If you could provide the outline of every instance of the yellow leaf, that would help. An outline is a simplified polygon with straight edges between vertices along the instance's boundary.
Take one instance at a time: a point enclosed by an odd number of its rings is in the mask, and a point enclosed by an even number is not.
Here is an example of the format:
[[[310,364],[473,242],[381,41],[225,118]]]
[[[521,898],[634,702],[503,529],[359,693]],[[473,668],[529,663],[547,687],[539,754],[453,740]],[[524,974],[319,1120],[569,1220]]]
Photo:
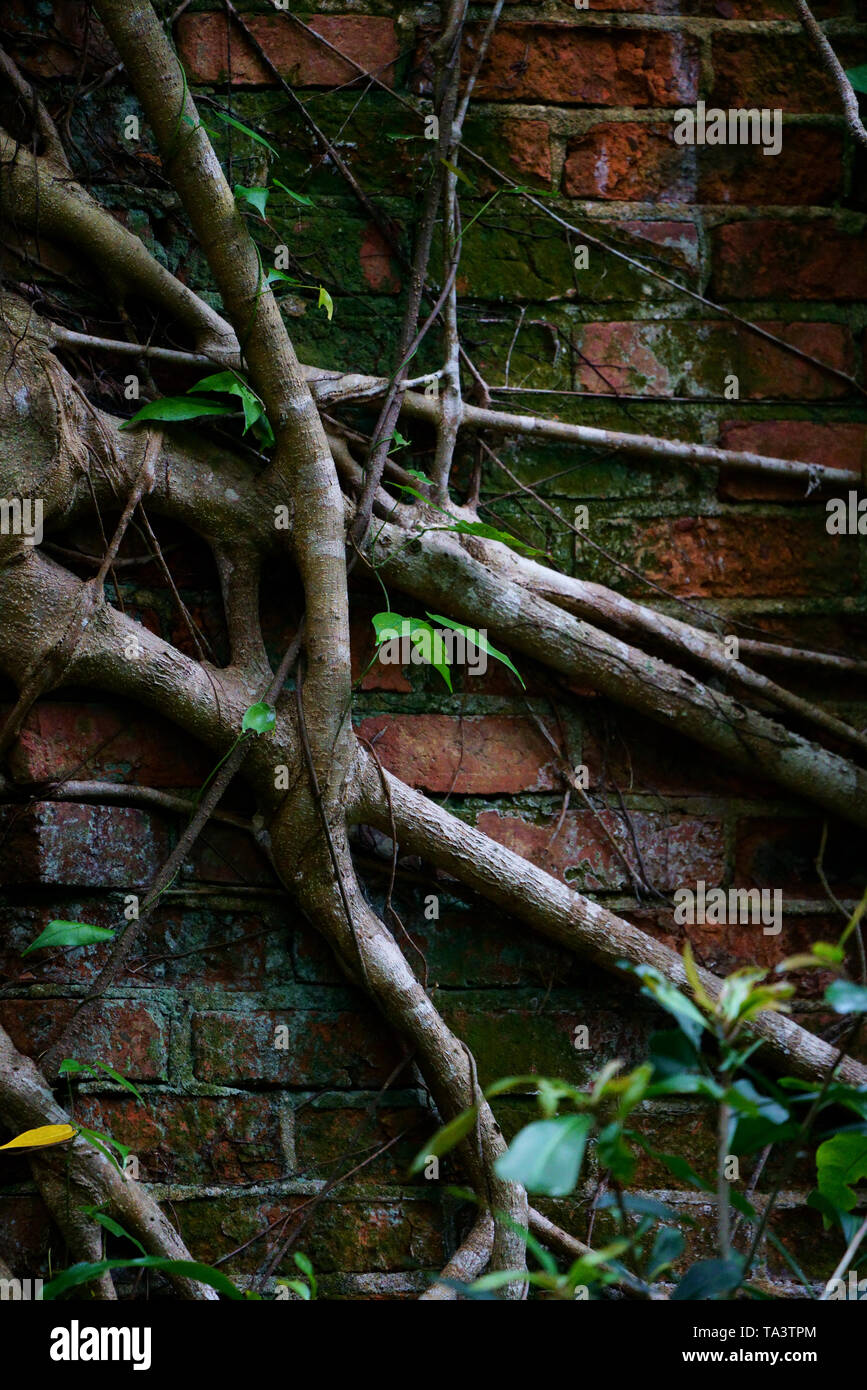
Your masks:
[[[67,1124],[44,1126],[24,1132],[4,1145],[0,1145],[0,1151],[5,1150],[40,1149],[67,1142],[75,1137],[78,1131],[74,1127]]]

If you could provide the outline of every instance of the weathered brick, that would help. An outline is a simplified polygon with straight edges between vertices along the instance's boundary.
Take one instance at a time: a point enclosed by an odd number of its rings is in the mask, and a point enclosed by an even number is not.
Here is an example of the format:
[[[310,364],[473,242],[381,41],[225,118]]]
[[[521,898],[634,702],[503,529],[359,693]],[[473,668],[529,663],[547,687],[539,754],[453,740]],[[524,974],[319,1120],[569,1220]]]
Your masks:
[[[342,58],[304,32],[287,15],[250,15],[245,19],[252,34],[280,74],[299,87],[328,87],[342,85],[359,77],[353,62],[391,86],[399,50],[394,24],[390,18],[359,15],[314,15],[307,20],[308,25],[342,53]],[[214,83],[230,80],[237,85],[271,85],[273,80],[244,35],[232,25],[230,46],[228,21],[223,14],[184,14],[177,24],[178,48],[191,82]]]
[[[80,1031],[75,1046],[75,1057],[84,1062],[100,1061],[135,1080],[158,1080],[164,1078],[167,1065],[169,1023],[158,1011],[146,1005],[127,1001],[103,999],[88,1007],[87,1024]],[[0,1000],[0,1020],[18,1049],[31,1056],[45,1050],[72,1016],[73,1002],[48,999]]]
[[[707,204],[797,204],[817,206],[835,202],[842,189],[843,173],[843,141],[839,132],[813,126],[784,125],[781,151],[775,156],[766,155],[760,146],[727,145],[698,147],[698,201]]]
[[[798,300],[859,300],[867,296],[867,257],[863,232],[848,232],[829,219],[801,223],[760,219],[730,223],[715,229],[712,238],[712,275],[711,294],[722,299],[788,298]]]
[[[286,1178],[289,1167],[282,1134],[280,1109],[269,1096],[256,1095],[216,1097],[178,1097],[161,1094],[147,1095],[144,1106],[132,1096],[79,1094],[76,1103],[76,1116],[90,1128],[106,1131],[129,1147],[138,1161],[141,1178],[146,1181],[169,1181],[248,1182]]]
[[[593,538],[639,570],[640,574],[671,592],[687,597],[812,595],[852,593],[858,581],[857,538],[829,536],[826,532],[824,512],[803,516],[738,516],[661,518],[599,527]],[[578,557],[582,575],[604,578],[631,593],[644,594],[644,585],[627,575],[617,579],[614,567],[597,565],[585,546]]]
[[[497,29],[475,88],[476,97],[486,100],[550,102],[557,104],[655,106],[677,106],[695,99],[698,91],[699,57],[697,44],[691,37],[657,30],[615,30],[563,24],[507,23]],[[429,90],[430,72],[424,45],[417,55],[422,90]],[[465,43],[467,66],[482,33],[478,26],[469,26]]]
[[[381,1271],[441,1267],[444,1262],[440,1214],[435,1202],[415,1201],[409,1210],[399,1201],[342,1201],[331,1198],[319,1205],[298,1246],[309,1255],[317,1273],[335,1270]],[[254,1199],[247,1197],[221,1197],[179,1202],[174,1204],[183,1238],[198,1258],[211,1261],[225,1255],[227,1250],[242,1248],[226,1267],[227,1274],[256,1270],[262,1260],[262,1244],[254,1239],[269,1228],[278,1226],[310,1199],[295,1196]],[[298,1271],[290,1253],[277,1271],[298,1278]]]
[[[570,1009],[548,1004],[543,1008],[544,986],[533,1008],[496,1006],[471,1000],[455,1002],[447,996],[438,1003],[450,1027],[467,1043],[476,1058],[480,1083],[485,1086],[506,1075],[536,1074],[560,1077],[575,1084],[583,1084],[608,1061],[617,1056],[628,1066],[636,1064],[646,1056],[647,1040],[657,1023],[654,1015],[635,1008],[617,1012],[599,1006],[596,1001],[578,998]],[[579,1025],[588,1027],[588,1048],[575,1049],[575,1030]]]
[[[335,1108],[322,1104],[300,1107],[295,1120],[295,1148],[298,1173],[306,1179],[332,1177],[342,1167],[352,1166],[391,1140],[397,1141],[357,1173],[352,1181],[364,1183],[406,1182],[411,1163],[431,1129],[431,1116],[417,1107],[378,1106],[371,1117],[365,1118],[364,1109],[352,1107]]]
[[[0,1195],[0,1256],[12,1271],[13,1277],[34,1279],[42,1277],[46,1281],[50,1276],[52,1251],[56,1248],[57,1233],[47,1208],[38,1195]],[[24,1182],[29,1179],[29,1164],[12,1159]],[[14,1181],[11,1167],[4,1166],[4,1181]]]
[[[601,123],[568,142],[562,189],[569,196],[633,201],[759,204],[823,204],[834,200],[842,182],[842,140],[838,133],[812,127],[786,127],[787,137],[779,154],[771,159],[757,146],[680,146],[674,143],[674,122],[622,120]]]
[[[373,742],[382,764],[411,785],[432,792],[479,794],[550,790],[559,784],[550,749],[529,719],[510,716],[467,716],[461,719],[443,715],[376,716],[362,721],[358,729],[361,736]]]
[[[781,889],[785,895],[805,899],[816,898],[825,899],[827,895],[815,868],[822,837],[822,821],[811,817],[793,819],[746,817],[738,821],[736,833],[735,862],[736,883],[743,886],[768,885]],[[859,898],[863,890],[863,857],[860,838],[855,830],[841,823],[834,825],[826,844],[823,867],[828,883],[837,897]]]
[[[867,446],[867,424],[840,422],[826,424],[803,420],[785,420],[754,422],[730,420],[722,423],[720,430],[720,444],[723,448],[819,464],[825,467],[861,472]],[[728,500],[793,500],[804,497],[803,480],[774,479],[766,475],[722,470],[720,478],[720,494]]]
[[[631,201],[693,202],[696,194],[696,152],[673,144],[673,124],[660,122],[612,121],[594,126],[585,134],[571,139],[568,144],[563,177],[563,190],[567,196],[588,199],[598,198]]]
[[[601,810],[598,817],[588,811],[568,812],[556,838],[552,840],[558,817],[541,824],[487,810],[478,817],[477,827],[493,839],[531,860],[580,891],[613,892],[631,888],[633,880],[629,869],[640,878],[641,872],[635,848],[636,841],[650,887],[667,892],[697,877],[715,884],[720,881],[724,872],[724,840],[722,823],[718,820],[630,811],[628,818]]]
[[[713,87],[707,106],[727,108],[734,107],[780,108],[785,111],[826,112],[840,113],[840,100],[838,92],[809,39],[801,35],[752,33],[747,44],[742,34],[718,32],[712,38]],[[865,49],[863,42],[846,38],[835,44],[837,55],[847,68],[863,62]]]
[[[163,819],[134,807],[56,802],[36,802],[23,810],[19,807],[0,807],[0,827],[14,826],[13,832],[0,849],[0,880],[6,884],[37,882],[53,885],[123,887],[131,891],[148,884],[167,857],[171,848],[169,828]]]
[[[576,370],[576,386],[591,393],[621,392],[656,395],[721,396],[729,374],[738,376],[740,399],[820,399],[846,395],[847,386],[819,368],[741,328],[717,322],[667,322],[593,322],[575,327],[574,340],[584,359]],[[855,368],[855,352],[850,330],[842,324],[821,322],[791,323],[768,321],[761,324],[766,331],[833,368],[850,374]]]
[[[52,0],[50,7],[42,7],[43,13],[34,13],[35,7],[27,0],[6,0],[3,9],[3,22],[13,35],[12,53],[28,73],[45,80],[67,79],[101,72],[117,63],[118,56],[101,23],[85,0]]]
[[[400,1058],[397,1045],[382,1022],[365,1015],[321,1009],[303,1010],[233,1013],[226,1011],[194,1014],[193,1022],[193,1049],[195,1073],[199,1080],[224,1084],[241,1084],[254,1081],[289,1087],[341,1086],[379,1086]],[[289,1028],[287,1048],[274,1046],[284,1036],[275,1030],[284,1025]]]
[[[138,710],[121,711],[118,707],[102,703],[85,705],[48,701],[38,704],[29,715],[9,760],[17,781],[38,781],[70,776],[82,780],[132,781],[155,788],[200,786],[214,766],[215,756],[188,738],[178,741],[176,730],[165,720]]]
[[[580,709],[584,731],[582,758],[588,769],[591,796],[598,790],[611,794],[616,789],[666,798],[721,796],[773,796],[775,785],[743,774],[723,764],[715,754],[672,730],[631,710],[613,709],[607,702],[586,704]]]

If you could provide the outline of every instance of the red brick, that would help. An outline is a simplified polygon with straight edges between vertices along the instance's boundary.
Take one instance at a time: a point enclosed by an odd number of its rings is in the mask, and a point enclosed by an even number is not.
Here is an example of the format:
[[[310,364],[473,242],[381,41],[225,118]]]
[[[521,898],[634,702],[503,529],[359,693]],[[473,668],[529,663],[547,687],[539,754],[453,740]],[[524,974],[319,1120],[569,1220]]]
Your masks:
[[[376,292],[394,294],[399,293],[401,286],[400,278],[396,271],[391,250],[382,234],[374,223],[369,223],[364,230],[360,251],[360,262],[365,281],[370,288]]]
[[[280,1109],[269,1096],[253,1095],[218,1097],[179,1097],[162,1094],[146,1096],[144,1105],[131,1096],[79,1094],[76,1101],[76,1116],[90,1128],[106,1131],[115,1139],[128,1146],[137,1159],[143,1181],[184,1181],[245,1182],[273,1180],[287,1177],[289,1167],[281,1136]]]
[[[820,204],[834,200],[842,181],[842,138],[836,133],[810,127],[799,129],[788,126],[780,155],[770,158],[759,147],[684,147],[674,144],[674,123],[626,121],[603,123],[569,142],[564,170],[564,191],[568,196],[632,201],[721,203]]]
[[[71,704],[48,702],[38,704],[28,718],[9,761],[17,781],[47,781],[70,775],[78,780],[129,781],[156,788],[199,787],[215,765],[216,757],[189,738],[180,739],[174,726],[156,716],[105,704]]]
[[[405,1200],[341,1200],[331,1197],[318,1205],[303,1233],[303,1249],[308,1253],[318,1275],[334,1270],[369,1271],[427,1268],[438,1271],[446,1261],[440,1227],[442,1219],[438,1201],[413,1200],[410,1206],[404,1205]],[[279,1227],[301,1207],[309,1205],[309,1197],[297,1196],[252,1197],[247,1195],[203,1198],[172,1203],[185,1241],[198,1258],[214,1261],[233,1249],[240,1251],[225,1267],[230,1277],[238,1271],[256,1271],[262,1260],[261,1233]],[[299,1277],[291,1252],[278,1269],[278,1273]]]
[[[695,198],[695,154],[673,144],[673,124],[660,122],[613,121],[595,126],[586,134],[569,141],[564,169],[563,188],[567,196],[590,199],[597,198],[630,201],[692,202]]]
[[[812,818],[784,819],[764,817],[745,817],[737,822],[735,847],[735,884],[739,886],[770,886],[779,888],[787,897],[824,900],[828,897],[814,865],[821,845],[822,820]],[[842,824],[833,826],[826,845],[823,868],[832,892],[839,898],[860,898],[863,891],[863,843],[857,831]]]
[[[550,183],[552,171],[549,127],[545,121],[525,119],[509,119],[498,122],[497,130],[498,138],[512,171],[523,178],[534,178],[546,184]]]
[[[809,39],[800,35],[751,33],[746,41],[743,34],[719,32],[712,39],[712,57],[714,84],[708,103],[709,107],[738,107],[779,108],[785,111],[824,112],[842,114],[839,94]],[[844,39],[835,43],[835,50],[845,68],[864,62],[865,46],[863,42]],[[784,129],[784,146],[788,134]]]
[[[115,887],[131,890],[148,885],[172,848],[167,825],[159,819],[134,807],[39,801],[23,810],[19,807],[0,807],[0,828],[14,822],[14,832],[0,844],[0,881],[6,884],[37,882],[54,885]]]
[[[52,0],[50,22],[42,33],[35,22],[33,0],[7,0],[3,7],[3,26],[13,33],[12,54],[29,74],[48,80],[69,78],[100,73],[117,63],[118,55],[91,6],[83,0]]]
[[[354,1013],[319,1010],[296,1010],[292,1012],[210,1012],[193,1015],[193,1049],[196,1079],[221,1084],[241,1084],[252,1081],[292,1087],[337,1086],[341,1088],[379,1086],[400,1059],[399,1047],[382,1021]],[[288,1048],[275,1048],[276,1029],[284,1024],[289,1027]]]
[[[264,853],[250,834],[243,830],[212,822],[203,829],[191,853],[187,868],[197,880],[212,883],[230,883],[273,887],[277,885],[275,873]]]
[[[351,1107],[333,1108],[315,1105],[298,1110],[295,1123],[295,1149],[299,1174],[306,1179],[331,1177],[348,1154],[360,1156],[359,1150],[381,1145],[394,1138],[398,1141],[389,1149],[364,1167],[353,1179],[358,1183],[405,1183],[410,1165],[425,1139],[430,1137],[430,1117],[416,1108],[379,1108],[363,1123],[364,1111]],[[414,1182],[424,1182],[424,1178],[416,1178]]]
[[[588,811],[569,812],[555,840],[551,843],[558,817],[541,825],[491,810],[480,814],[476,828],[583,892],[613,892],[632,889],[632,881],[623,860],[641,877],[632,837],[634,833],[651,887],[667,892],[697,877],[712,883],[720,882],[724,871],[724,835],[720,820],[630,811],[628,824],[624,818],[602,811],[598,818]],[[604,832],[606,828],[620,851],[616,853]]]
[[[741,399],[783,398],[816,399],[845,395],[848,387],[820,369],[736,326],[718,322],[641,322],[633,321],[580,324],[574,329],[576,344],[585,360],[577,367],[575,384],[584,391],[598,393],[623,392],[650,395],[722,396],[726,374],[738,375]],[[760,325],[768,332],[838,370],[851,373],[855,365],[854,345],[849,329],[840,323],[785,323],[767,321]]]
[[[342,85],[359,77],[354,66],[305,33],[286,15],[247,15],[244,21],[279,73],[300,87],[328,87]],[[390,85],[394,79],[393,67],[399,52],[394,22],[389,18],[354,15],[314,15],[306,20],[309,26],[352,61]],[[180,55],[191,81],[210,84],[227,80],[230,66],[227,39],[227,19],[221,14],[186,14],[178,21],[177,32]],[[234,25],[231,30],[231,81],[236,85],[273,85],[273,79],[245,38]]]
[[[743,20],[770,20],[779,19],[791,21],[793,12],[786,0],[696,0],[695,9],[701,17]],[[843,13],[847,0],[817,0],[811,6],[813,13],[821,18],[837,16]]]
[[[731,223],[715,229],[712,238],[713,272],[711,294],[722,299],[790,298],[795,300],[814,299],[837,301],[867,298],[867,257],[863,233],[848,233],[829,219],[800,223],[760,219]]]
[[[773,204],[822,205],[834,202],[841,192],[843,175],[843,139],[838,132],[817,127],[784,125],[781,151],[775,156],[767,156],[759,146],[702,146],[697,149],[699,180],[697,200],[705,204]]]
[[[375,716],[362,721],[358,732],[373,743],[384,766],[414,787],[437,793],[474,794],[507,793],[549,790],[560,785],[550,748],[530,720],[509,716],[470,716],[460,719],[442,715]]]
[[[533,101],[583,105],[678,106],[697,98],[700,57],[696,41],[688,36],[659,31],[596,29],[586,25],[511,23],[498,27],[475,89],[476,98],[495,101]],[[465,60],[469,67],[481,32],[478,26],[469,26]],[[416,57],[423,74],[422,89],[430,90],[429,60],[422,48]]]
[[[658,941],[681,954],[688,940],[698,964],[722,977],[746,965],[760,967],[771,973],[786,957],[807,952],[815,941],[835,941],[839,936],[843,920],[821,915],[804,915],[787,912],[787,897],[784,892],[782,929],[778,935],[765,935],[761,924],[739,922],[722,924],[698,923],[686,925],[674,924],[672,912],[624,911],[621,915]],[[798,996],[804,998],[819,998],[833,977],[828,971],[810,971],[797,977]],[[684,880],[682,887],[694,887],[699,876]],[[755,883],[752,887],[768,886]],[[853,956],[853,967],[858,968]]]
[[[824,514],[808,516],[743,516],[663,518],[629,523],[629,560],[642,575],[676,594],[693,597],[770,597],[850,593],[856,588],[858,572],[857,549],[847,542],[851,538],[827,536],[824,525]],[[637,580],[627,586],[630,592],[644,593]]]
[[[723,448],[819,464],[826,467],[861,472],[867,446],[867,424],[845,422],[822,424],[802,420],[756,422],[727,421],[720,426],[720,444]],[[775,480],[761,475],[723,470],[720,479],[720,495],[731,500],[784,500],[804,497],[804,481]]]
[[[633,711],[623,708],[613,709],[605,703],[580,710],[584,732],[581,756],[588,769],[591,795],[597,788],[610,793],[618,788],[624,793],[653,794],[661,798],[691,796],[774,796],[777,790],[774,784],[760,782],[754,775],[746,776],[729,768],[711,751],[699,748],[693,741]]]
[[[618,231],[628,237],[631,244],[625,244],[619,240],[619,247],[641,259],[649,254],[658,256],[661,250],[665,259],[673,265],[691,269],[697,268],[699,260],[699,245],[698,232],[694,223],[689,221],[655,221],[628,220],[614,224]],[[649,243],[655,249],[651,252],[643,243]]]
[[[106,1063],[122,1074],[136,1080],[163,1080],[166,1074],[169,1024],[160,1014],[144,1005],[132,1002],[103,999],[87,1006],[88,1011],[71,1053],[80,1061]],[[0,1000],[0,1021],[19,1050],[31,1056],[46,1050],[72,1016],[74,1005],[71,1001],[44,999]]]

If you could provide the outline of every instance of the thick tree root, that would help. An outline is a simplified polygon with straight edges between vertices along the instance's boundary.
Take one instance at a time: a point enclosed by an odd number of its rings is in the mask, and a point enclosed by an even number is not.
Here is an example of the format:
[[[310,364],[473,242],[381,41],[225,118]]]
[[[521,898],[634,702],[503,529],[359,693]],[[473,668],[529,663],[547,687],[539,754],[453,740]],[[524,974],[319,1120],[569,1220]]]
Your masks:
[[[149,1254],[176,1260],[192,1259],[182,1240],[142,1185],[122,1175],[100,1152],[79,1137],[61,1153],[45,1152],[31,1159],[31,1166],[41,1194],[77,1259],[99,1259],[98,1227],[80,1211],[83,1206],[100,1206],[141,1242]],[[16,1050],[5,1031],[0,1027],[0,1116],[4,1125],[16,1133],[50,1124],[71,1124],[70,1118],[57,1102],[35,1064]],[[178,1295],[183,1299],[214,1300],[218,1297],[212,1288],[182,1276],[168,1275]],[[101,1286],[103,1297],[115,1296],[108,1276]]]

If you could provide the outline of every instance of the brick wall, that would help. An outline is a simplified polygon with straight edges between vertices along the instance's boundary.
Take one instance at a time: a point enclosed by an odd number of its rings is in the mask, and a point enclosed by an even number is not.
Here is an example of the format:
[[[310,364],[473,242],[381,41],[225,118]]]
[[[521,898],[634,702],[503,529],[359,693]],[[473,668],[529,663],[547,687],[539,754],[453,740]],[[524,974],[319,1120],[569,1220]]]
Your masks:
[[[546,2],[510,5],[481,74],[466,143],[523,184],[559,193],[555,207],[615,246],[766,328],[807,355],[792,356],[595,246],[585,272],[572,267],[581,240],[504,194],[467,235],[459,282],[464,343],[489,382],[523,389],[494,395],[499,406],[557,412],[559,418],[860,468],[867,415],[855,389],[808,358],[864,381],[864,169],[843,126],[838,101],[784,0],[592,0],[588,11]],[[143,1176],[167,1199],[196,1255],[210,1259],[245,1246],[227,1268],[243,1274],[260,1262],[265,1229],[392,1138],[398,1141],[330,1194],[303,1240],[329,1297],[403,1297],[421,1288],[454,1244],[456,1213],[445,1184],[406,1179],[407,1163],[432,1125],[411,1069],[379,1095],[402,1053],[289,903],[243,830],[211,825],[78,1054],[109,1062],[142,1085],[146,1110],[110,1085],[82,1084],[76,1112],[131,1146]],[[720,973],[746,962],[770,965],[839,928],[815,865],[823,818],[587,689],[565,693],[525,662],[526,702],[500,667],[448,697],[432,672],[377,667],[364,678],[356,720],[387,766],[493,836],[677,948],[687,930],[699,961]],[[577,541],[513,495],[485,513],[550,553],[560,566],[681,614],[680,598],[747,632],[864,656],[864,579],[858,538],[826,534],[824,504],[791,485],[525,441],[504,448],[504,461],[570,518],[579,502],[589,508],[588,540]],[[612,1056],[638,1062],[660,1017],[610,979],[515,928],[415,859],[402,860],[395,903],[425,958],[436,1004],[477,1055],[481,1080],[536,1070],[580,1081]],[[190,83],[257,127],[285,152],[280,178],[314,200],[307,208],[274,189],[271,208],[311,282],[328,286],[336,305],[332,324],[301,295],[288,304],[300,356],[327,366],[387,372],[393,363],[401,310],[401,264],[236,34],[229,55],[220,5],[194,0],[176,28]],[[19,952],[51,915],[116,925],[125,896],[146,886],[179,832],[174,818],[153,810],[39,803],[1,810],[0,1017],[20,1047],[35,1052],[96,971],[96,951],[21,962]],[[352,66],[263,3],[240,4],[258,37],[407,245],[427,158],[419,122],[398,99],[430,95],[426,41],[436,29],[437,9],[358,1],[305,16],[312,29],[382,80],[361,101]],[[37,780],[83,766],[78,775],[189,792],[208,774],[209,758],[144,711],[71,692],[44,703],[29,720],[14,762],[18,777]],[[201,254],[187,241],[174,196],[158,177],[147,135],[120,154],[122,177],[108,171],[132,97],[117,86],[93,93],[74,116],[96,190],[185,279],[208,290]],[[786,925],[775,938],[754,927],[673,927],[670,894],[696,881],[783,889]],[[677,147],[672,112],[697,102],[783,108],[783,150],[773,159],[754,147]],[[0,1253],[21,1264],[21,1248],[45,1258],[53,1237],[23,1168],[4,1167]],[[77,72],[82,5],[42,5],[45,38],[17,43],[22,62],[60,85]],[[171,562],[185,602],[223,652],[215,576],[204,549],[177,536]],[[699,1113],[680,1101],[643,1117],[658,1142],[710,1168],[714,1137]],[[836,1249],[795,1191],[777,1214],[790,1246],[809,1274],[829,1273]],[[832,823],[824,865],[830,887],[844,903],[861,896],[863,856],[854,832]],[[127,607],[181,646],[186,642],[154,567],[124,582]],[[787,683],[857,723],[864,718],[860,683],[786,672]],[[863,6],[836,0],[820,8],[846,66],[866,60]],[[564,791],[557,760],[534,714],[571,764],[588,767],[593,813],[573,800],[555,837]],[[244,137],[222,130],[217,142],[236,182],[254,184],[265,168]],[[376,834],[359,833],[359,863],[377,904],[386,890],[388,850]],[[382,597],[362,590],[353,595],[357,672],[372,653],[369,619]],[[274,573],[267,636],[276,653],[289,629],[285,574]],[[464,222],[499,185],[465,155]],[[821,981],[813,977],[801,1019],[822,1032]],[[92,32],[87,71],[112,61],[97,30]],[[87,285],[63,289],[71,308],[93,314]],[[514,486],[489,469],[482,496],[489,502]],[[505,1129],[528,1117],[528,1101],[500,1106]],[[648,1162],[639,1181],[655,1192],[673,1182]],[[29,6],[0,5],[4,25],[21,29]],[[703,1216],[702,1198],[684,1189],[671,1200]],[[103,374],[96,390],[117,406],[120,386]],[[766,1273],[783,1284],[787,1274],[769,1246]],[[466,49],[473,49],[486,8],[475,7]],[[437,366],[436,342],[429,338],[417,370]],[[580,1205],[563,1219],[582,1236],[587,1214]],[[577,1024],[589,1026],[590,1049],[571,1046]],[[711,1237],[703,1219],[692,1236],[699,1254]],[[427,895],[439,897],[439,920],[424,917]],[[42,261],[63,267],[64,253],[47,247]]]

